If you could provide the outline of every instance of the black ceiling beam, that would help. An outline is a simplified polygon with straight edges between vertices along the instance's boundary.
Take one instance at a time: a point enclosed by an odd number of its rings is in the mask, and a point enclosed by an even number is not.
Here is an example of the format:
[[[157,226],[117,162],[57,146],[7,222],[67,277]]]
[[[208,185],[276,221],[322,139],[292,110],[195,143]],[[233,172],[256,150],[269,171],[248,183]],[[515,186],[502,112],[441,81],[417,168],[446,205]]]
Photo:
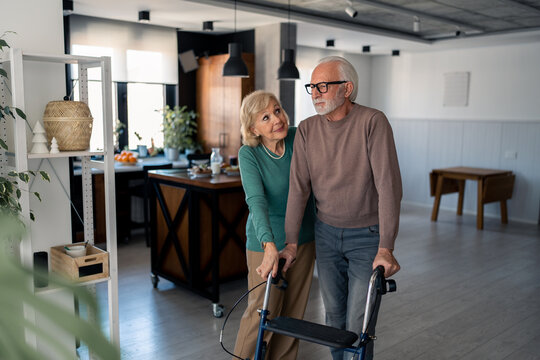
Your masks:
[[[466,23],[443,17],[407,8],[400,6],[388,4],[373,0],[355,0],[355,3],[363,4],[397,13],[402,14],[413,16],[424,19],[428,19],[442,23],[450,25],[458,26],[462,28],[467,28],[473,30],[484,32],[486,30],[470,23]]]
[[[421,43],[426,44],[432,44],[431,40],[425,39],[417,35],[413,35],[407,32],[403,32],[361,23],[357,21],[346,21],[329,17],[318,16],[300,11],[296,9],[291,8],[290,17],[291,19],[309,23],[332,27],[384,36]],[[262,14],[272,16],[287,18],[288,12],[287,7],[276,7],[264,4],[248,1],[237,0],[237,10]],[[185,0],[192,2],[220,7],[234,9],[234,0]]]
[[[526,4],[522,3],[518,1],[512,0],[498,0],[501,2],[509,5],[513,7],[518,7],[526,11],[533,12],[537,14],[540,14],[540,9],[536,8]]]

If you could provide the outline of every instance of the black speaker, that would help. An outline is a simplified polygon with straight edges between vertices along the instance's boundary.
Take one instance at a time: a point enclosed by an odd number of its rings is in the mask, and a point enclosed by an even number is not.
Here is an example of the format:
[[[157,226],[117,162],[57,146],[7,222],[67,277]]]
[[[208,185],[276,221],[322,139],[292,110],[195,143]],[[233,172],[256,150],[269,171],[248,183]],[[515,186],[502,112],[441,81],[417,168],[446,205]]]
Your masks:
[[[48,253],[44,251],[34,253],[33,261],[34,269],[34,286],[38,288],[44,287],[48,287]]]

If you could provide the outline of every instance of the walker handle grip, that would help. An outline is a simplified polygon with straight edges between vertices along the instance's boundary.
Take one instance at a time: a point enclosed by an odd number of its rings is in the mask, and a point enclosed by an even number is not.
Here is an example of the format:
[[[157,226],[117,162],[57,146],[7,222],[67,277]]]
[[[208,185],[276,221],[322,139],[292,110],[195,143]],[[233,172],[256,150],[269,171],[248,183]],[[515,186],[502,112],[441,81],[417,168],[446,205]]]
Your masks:
[[[278,267],[278,271],[276,276],[272,278],[272,282],[273,284],[277,284],[283,277],[282,274],[282,270],[286,262],[287,261],[283,258],[280,258],[279,260]]]
[[[379,272],[378,273],[378,277],[379,276],[383,279],[385,279],[384,275],[385,271],[385,270],[384,266],[380,265],[376,267],[375,271]]]

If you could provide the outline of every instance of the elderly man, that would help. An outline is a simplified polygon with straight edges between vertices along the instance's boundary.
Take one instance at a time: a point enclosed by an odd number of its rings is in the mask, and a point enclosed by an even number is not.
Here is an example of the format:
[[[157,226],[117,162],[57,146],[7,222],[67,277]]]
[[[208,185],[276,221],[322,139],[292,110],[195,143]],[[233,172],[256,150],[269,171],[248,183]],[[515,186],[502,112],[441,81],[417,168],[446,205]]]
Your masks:
[[[402,190],[400,171],[391,127],[385,115],[380,111],[354,103],[357,93],[358,76],[353,66],[342,57],[328,57],[321,60],[313,72],[310,84],[305,85],[318,115],[307,118],[298,127],[291,167],[290,182],[285,225],[286,238],[289,245],[297,242],[305,206],[312,191],[316,200],[317,216],[315,228],[317,267],[321,292],[326,312],[326,325],[361,333],[367,288],[372,269],[383,264],[387,278],[401,269],[393,254],[394,243],[398,232],[400,205]],[[332,349],[333,360],[343,359],[343,350]],[[367,350],[367,358],[372,358],[372,345]],[[290,254],[288,261],[294,259],[294,254]]]

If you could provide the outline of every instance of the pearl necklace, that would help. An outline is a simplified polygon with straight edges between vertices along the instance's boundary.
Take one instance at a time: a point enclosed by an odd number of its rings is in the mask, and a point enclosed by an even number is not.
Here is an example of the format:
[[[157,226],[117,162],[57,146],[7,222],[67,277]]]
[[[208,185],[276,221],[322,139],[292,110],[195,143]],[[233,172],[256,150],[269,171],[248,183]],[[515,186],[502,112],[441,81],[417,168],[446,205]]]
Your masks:
[[[284,155],[285,154],[286,146],[285,141],[284,144],[283,154],[282,152],[281,156],[277,157],[271,154],[271,153],[267,147],[261,142],[262,145],[267,154],[272,158],[277,160],[281,159]]]

